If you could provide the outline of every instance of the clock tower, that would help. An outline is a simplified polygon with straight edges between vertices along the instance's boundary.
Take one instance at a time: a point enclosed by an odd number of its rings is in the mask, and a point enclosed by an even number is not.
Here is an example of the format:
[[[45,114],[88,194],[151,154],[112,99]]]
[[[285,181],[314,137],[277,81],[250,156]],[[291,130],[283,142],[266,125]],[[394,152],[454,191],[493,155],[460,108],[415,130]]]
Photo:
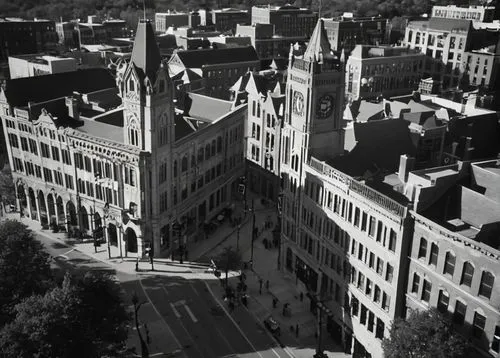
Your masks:
[[[302,148],[303,156],[300,160],[306,160],[311,154],[319,159],[343,153],[343,134],[342,123],[345,81],[343,63],[332,53],[322,20],[320,18],[306,48],[303,53],[292,47],[290,53],[287,86],[287,102],[285,119],[288,130],[294,132],[295,141],[292,150]],[[297,143],[297,137],[301,137],[301,142]]]

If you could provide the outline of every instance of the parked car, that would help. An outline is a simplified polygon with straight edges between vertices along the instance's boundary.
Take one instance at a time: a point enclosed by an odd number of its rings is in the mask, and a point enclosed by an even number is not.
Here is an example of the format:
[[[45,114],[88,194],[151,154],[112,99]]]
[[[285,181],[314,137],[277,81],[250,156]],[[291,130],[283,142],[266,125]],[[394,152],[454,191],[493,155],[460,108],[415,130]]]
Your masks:
[[[273,334],[277,335],[278,337],[280,334],[280,326],[278,322],[271,316],[270,316],[264,320],[264,324],[267,329]]]

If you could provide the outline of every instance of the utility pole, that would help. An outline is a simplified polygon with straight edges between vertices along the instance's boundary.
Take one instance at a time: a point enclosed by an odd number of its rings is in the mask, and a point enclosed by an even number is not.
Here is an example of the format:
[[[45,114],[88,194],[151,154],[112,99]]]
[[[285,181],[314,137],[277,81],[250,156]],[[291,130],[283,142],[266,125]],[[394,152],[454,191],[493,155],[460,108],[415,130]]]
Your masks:
[[[251,238],[252,236],[251,249],[251,256],[250,260],[251,264],[251,268],[253,269],[253,265],[254,247],[254,242],[256,237],[255,228],[255,218],[256,220],[254,205],[254,199],[252,199],[252,209],[251,209],[253,217],[252,226],[252,233]]]
[[[239,250],[239,246],[240,232],[241,224],[238,224],[237,229],[237,251]]]

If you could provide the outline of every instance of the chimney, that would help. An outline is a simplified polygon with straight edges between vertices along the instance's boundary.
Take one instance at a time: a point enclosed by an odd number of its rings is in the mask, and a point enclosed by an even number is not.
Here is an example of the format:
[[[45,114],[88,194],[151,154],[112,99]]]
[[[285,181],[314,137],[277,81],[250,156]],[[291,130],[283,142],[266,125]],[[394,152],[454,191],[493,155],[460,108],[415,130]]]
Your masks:
[[[456,156],[456,151],[459,143],[455,141],[451,144],[452,148],[451,154],[454,156]]]
[[[74,97],[65,97],[65,101],[66,105],[68,108],[68,116],[76,120],[79,120],[78,101],[78,99]]]
[[[463,155],[463,160],[466,161],[471,159],[471,155],[474,150],[474,149],[471,145],[472,138],[470,137],[466,137],[465,142],[464,154]]]
[[[409,172],[414,169],[413,168],[415,163],[415,158],[410,157],[405,154],[404,154],[400,156],[400,162],[398,174],[398,177],[402,182],[406,183],[408,176]]]

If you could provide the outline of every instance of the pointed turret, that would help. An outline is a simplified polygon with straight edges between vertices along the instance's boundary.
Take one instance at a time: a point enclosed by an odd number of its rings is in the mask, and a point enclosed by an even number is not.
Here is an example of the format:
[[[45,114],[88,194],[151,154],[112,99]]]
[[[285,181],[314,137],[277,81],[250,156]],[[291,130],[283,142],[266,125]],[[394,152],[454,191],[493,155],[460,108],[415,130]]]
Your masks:
[[[149,20],[140,20],[138,26],[132,52],[131,61],[139,72],[143,71],[141,75],[147,76],[152,83],[155,83],[157,72],[161,63],[161,57],[152,26]]]
[[[319,19],[315,28],[312,34],[309,42],[303,57],[306,60],[320,61],[321,59],[331,56],[331,48],[326,32],[324,28],[323,20]]]

